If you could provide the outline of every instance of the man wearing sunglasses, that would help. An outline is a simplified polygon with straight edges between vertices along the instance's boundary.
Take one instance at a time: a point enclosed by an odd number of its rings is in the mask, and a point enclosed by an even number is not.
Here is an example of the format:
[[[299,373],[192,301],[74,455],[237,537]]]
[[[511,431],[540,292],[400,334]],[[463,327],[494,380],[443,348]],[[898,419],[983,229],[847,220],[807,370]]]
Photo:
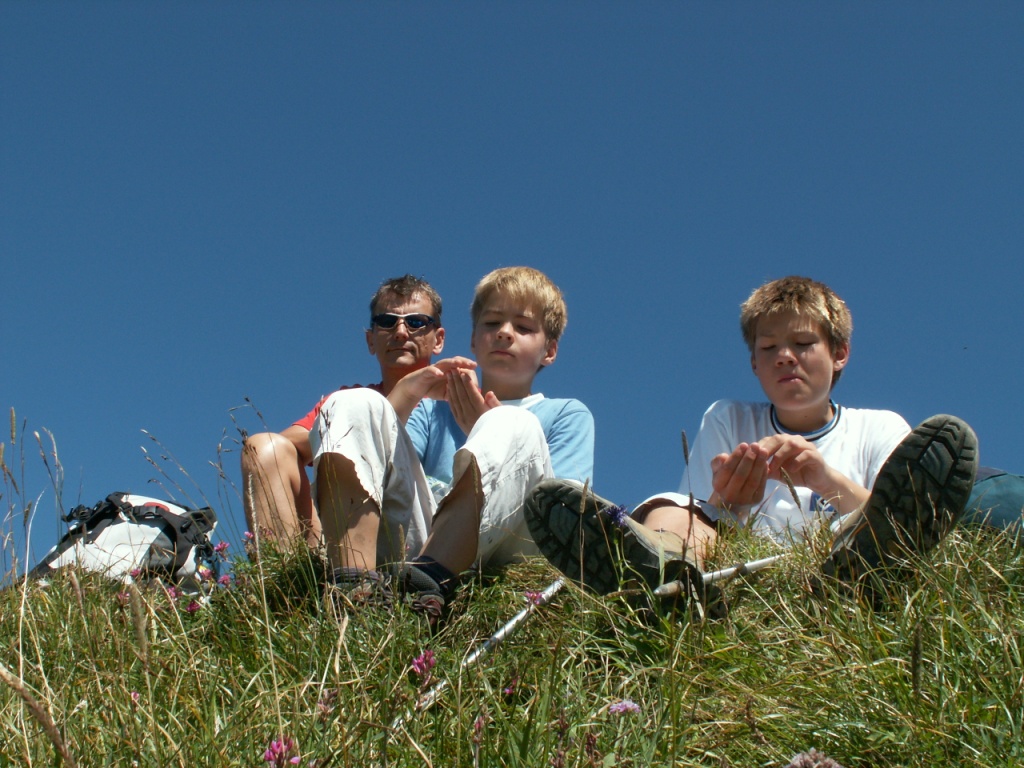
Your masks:
[[[323,531],[321,521],[312,503],[311,486],[305,469],[314,459],[308,437],[329,395],[319,401],[311,412],[280,433],[261,433],[247,437],[242,454],[243,498],[248,527],[254,534],[273,537],[281,544],[290,546],[301,540],[313,549],[320,546]],[[368,352],[377,358],[381,373],[381,382],[367,386],[357,385],[340,389],[367,389],[387,397],[392,394],[399,381],[430,366],[432,357],[443,350],[444,330],[441,324],[442,301],[439,295],[426,281],[409,274],[383,282],[370,301],[370,327],[365,331]],[[418,402],[410,402],[420,391],[427,395],[437,379],[429,375],[421,382],[413,377],[393,406],[407,417]],[[320,494],[331,493],[337,479],[333,471],[317,475]],[[476,364],[464,357],[437,363],[444,370],[462,367],[474,368]]]

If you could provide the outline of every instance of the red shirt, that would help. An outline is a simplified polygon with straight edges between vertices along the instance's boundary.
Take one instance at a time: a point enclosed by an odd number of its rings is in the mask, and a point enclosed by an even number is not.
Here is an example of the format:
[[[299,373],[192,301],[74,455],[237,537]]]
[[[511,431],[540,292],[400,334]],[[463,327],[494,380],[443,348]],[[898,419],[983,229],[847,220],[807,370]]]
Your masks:
[[[334,393],[326,394],[307,415],[298,421],[294,422],[292,426],[299,426],[307,430],[311,430],[324,402]],[[383,395],[383,382],[375,384],[367,385],[358,384],[339,387],[338,391],[360,388],[369,388]]]

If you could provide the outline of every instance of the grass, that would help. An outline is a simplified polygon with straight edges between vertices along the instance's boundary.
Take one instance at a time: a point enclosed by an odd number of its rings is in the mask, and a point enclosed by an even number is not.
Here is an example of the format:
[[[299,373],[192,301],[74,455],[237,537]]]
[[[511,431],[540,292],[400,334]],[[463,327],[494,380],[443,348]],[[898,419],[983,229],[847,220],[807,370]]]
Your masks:
[[[311,558],[266,550],[256,566],[243,557],[233,561],[231,586],[211,586],[208,602],[197,610],[160,588],[132,588],[88,574],[65,573],[48,584],[18,582],[0,593],[0,765],[51,766],[61,761],[76,766],[286,766],[294,755],[302,766],[787,766],[794,755],[814,747],[845,766],[1015,766],[1024,763],[1024,610],[1024,551],[1004,534],[960,529],[877,609],[835,592],[816,598],[809,587],[821,546],[808,544],[779,565],[724,587],[732,608],[726,621],[710,622],[688,614],[650,623],[617,598],[597,598],[568,586],[482,662],[462,670],[461,661],[557,575],[543,561],[520,564],[465,584],[442,631],[432,636],[422,620],[403,607],[346,613],[340,621],[322,607],[320,570]],[[762,557],[766,543],[740,535],[717,555],[723,564]],[[431,708],[415,712],[417,699],[442,679],[450,683]],[[293,747],[268,763],[264,752],[282,738]],[[436,664],[421,674],[412,661],[430,649]],[[21,513],[8,488],[8,511]]]

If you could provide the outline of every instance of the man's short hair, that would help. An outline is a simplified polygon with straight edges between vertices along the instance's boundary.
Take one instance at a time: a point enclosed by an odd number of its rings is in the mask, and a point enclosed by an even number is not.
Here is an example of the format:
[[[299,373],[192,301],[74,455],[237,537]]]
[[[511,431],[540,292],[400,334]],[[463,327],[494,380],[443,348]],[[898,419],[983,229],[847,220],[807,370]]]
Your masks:
[[[805,277],[788,276],[764,284],[755,290],[741,306],[740,324],[744,339],[750,351],[754,352],[758,321],[779,312],[793,312],[810,318],[819,324],[827,338],[831,352],[834,356],[842,346],[849,344],[853,329],[852,316],[845,302],[827,285]],[[835,372],[833,384],[838,380],[841,374],[842,370]]]
[[[476,287],[471,308],[472,323],[475,328],[486,303],[497,292],[503,293],[513,301],[535,309],[540,313],[540,320],[546,336],[550,340],[559,340],[567,324],[567,307],[561,290],[544,273],[529,267],[508,267],[495,270],[484,277]]]
[[[441,324],[442,306],[442,300],[437,291],[424,279],[408,274],[383,281],[369,302],[371,319],[376,314],[378,305],[387,298],[395,298],[410,299],[416,295],[420,295],[428,299],[432,306],[432,314],[439,328]]]

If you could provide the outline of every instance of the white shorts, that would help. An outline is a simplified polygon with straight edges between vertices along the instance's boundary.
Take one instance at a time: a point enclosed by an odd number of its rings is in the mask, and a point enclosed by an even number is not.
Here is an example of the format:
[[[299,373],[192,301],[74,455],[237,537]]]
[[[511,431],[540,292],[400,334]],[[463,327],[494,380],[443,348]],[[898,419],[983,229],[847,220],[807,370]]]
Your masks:
[[[481,516],[477,560],[480,565],[499,565],[540,554],[529,532],[523,512],[525,497],[540,480],[553,475],[548,447],[540,422],[531,411],[517,406],[500,406],[485,413],[475,424],[464,445],[455,455],[453,471],[453,485],[475,460],[479,469],[484,497],[484,505]]]
[[[349,459],[364,490],[380,509],[382,522],[377,549],[378,563],[401,561],[418,554],[428,535],[434,510],[434,503],[415,449],[395,410],[385,397],[371,389],[361,388],[336,392],[324,402],[309,437],[315,469],[323,453],[337,453]]]
[[[378,562],[400,561],[419,553],[430,531],[430,523],[438,507],[414,446],[397,414],[386,398],[369,388],[338,391],[326,400],[309,436],[316,468],[323,453],[337,453],[352,461],[361,486],[381,511],[382,526],[378,538]],[[539,553],[526,526],[523,510],[524,497],[539,480],[552,475],[549,451],[539,420],[528,409],[502,405],[485,413],[476,423],[463,447],[454,454],[453,487],[469,468],[476,466],[484,499],[480,523],[477,561],[481,564],[501,564]]]

